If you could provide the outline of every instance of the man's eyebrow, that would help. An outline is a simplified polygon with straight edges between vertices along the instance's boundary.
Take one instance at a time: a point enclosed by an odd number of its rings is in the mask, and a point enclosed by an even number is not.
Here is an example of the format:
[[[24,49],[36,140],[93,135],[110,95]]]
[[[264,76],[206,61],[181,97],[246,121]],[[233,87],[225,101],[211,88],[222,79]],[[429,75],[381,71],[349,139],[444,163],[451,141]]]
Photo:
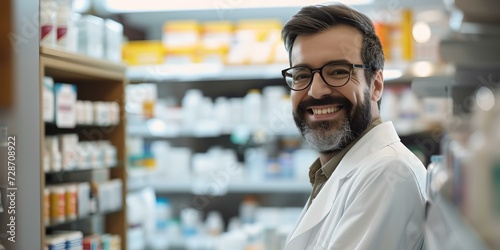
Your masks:
[[[353,63],[345,59],[340,59],[338,60],[333,60],[329,61],[322,65],[324,65],[332,63],[338,63],[353,64]],[[291,67],[303,67],[312,68],[310,64],[304,63],[302,64],[298,64]]]

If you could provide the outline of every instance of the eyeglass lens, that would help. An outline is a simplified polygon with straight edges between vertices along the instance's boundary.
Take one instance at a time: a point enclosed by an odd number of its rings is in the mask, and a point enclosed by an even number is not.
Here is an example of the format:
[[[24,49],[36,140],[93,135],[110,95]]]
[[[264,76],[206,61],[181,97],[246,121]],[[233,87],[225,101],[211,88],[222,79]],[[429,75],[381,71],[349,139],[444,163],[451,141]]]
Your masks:
[[[319,69],[322,70],[319,72],[324,81],[329,85],[334,86],[342,86],[349,80],[349,76],[351,71],[351,67],[346,64],[328,64]],[[293,89],[302,89],[307,88],[312,81],[313,76],[313,72],[310,68],[304,67],[295,67],[287,70],[285,74],[285,78],[288,85]]]

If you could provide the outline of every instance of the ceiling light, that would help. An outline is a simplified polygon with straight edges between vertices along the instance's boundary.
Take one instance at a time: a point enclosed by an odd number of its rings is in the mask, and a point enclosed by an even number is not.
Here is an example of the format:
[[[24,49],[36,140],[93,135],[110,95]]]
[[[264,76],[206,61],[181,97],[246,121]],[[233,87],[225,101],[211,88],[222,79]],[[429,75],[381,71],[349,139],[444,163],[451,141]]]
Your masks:
[[[413,36],[416,42],[421,43],[426,43],[430,40],[431,36],[431,30],[428,24],[424,22],[417,22],[413,25],[412,32]]]
[[[418,61],[413,64],[411,70],[414,76],[415,75],[417,77],[427,77],[431,76],[434,70],[433,64],[431,62],[427,61]]]
[[[275,0],[271,1],[267,0],[256,0],[252,1],[238,0],[212,0],[214,1],[198,0],[168,1],[166,0],[103,0],[105,1],[100,1],[105,9],[110,12],[118,13],[131,12],[167,11],[207,10],[229,9],[262,8],[285,7],[298,7],[325,3],[325,0]],[[359,5],[372,3],[374,0],[342,0],[338,1],[348,5]]]
[[[403,75],[403,71],[399,69],[384,69],[383,72],[384,80],[389,81],[389,80],[393,80],[399,78]]]

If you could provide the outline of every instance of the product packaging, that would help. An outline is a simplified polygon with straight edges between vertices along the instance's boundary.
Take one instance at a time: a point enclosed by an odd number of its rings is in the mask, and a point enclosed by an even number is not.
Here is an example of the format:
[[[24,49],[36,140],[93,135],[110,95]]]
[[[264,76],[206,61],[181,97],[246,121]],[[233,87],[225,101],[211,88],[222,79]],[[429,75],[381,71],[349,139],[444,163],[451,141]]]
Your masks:
[[[55,114],[54,105],[54,80],[50,77],[45,76],[43,79],[43,116],[44,122],[53,123],[54,121],[54,112]]]
[[[163,64],[165,59],[165,50],[161,41],[154,40],[152,41],[132,41],[126,42],[123,46],[123,61],[130,65],[150,65]]]
[[[53,47],[56,43],[57,39],[56,16],[56,4],[55,0],[41,0],[40,3],[40,44],[46,46]]]
[[[65,210],[66,220],[71,221],[69,220],[73,220],[77,218],[77,194],[78,194],[76,185],[71,183],[72,184],[67,184],[64,186],[65,190],[65,204],[66,209]]]
[[[210,22],[206,22],[202,24],[201,43],[201,47],[199,53],[201,57],[201,61],[207,63],[218,63],[223,64],[226,60],[226,55],[231,45],[233,33],[233,26],[231,22],[227,21],[214,21]]]
[[[53,185],[55,186],[50,186],[48,187],[50,191],[50,202],[51,214],[50,212],[51,218],[51,224],[55,224],[64,222],[66,218],[66,213],[65,190],[64,186],[60,185]]]
[[[78,52],[85,54],[92,57],[99,58],[104,58],[104,20],[100,17],[89,15],[82,15],[78,22]]]
[[[59,140],[57,136],[46,136],[45,139],[45,146],[47,149],[49,156],[50,161],[49,165],[50,165],[49,171],[55,171],[53,172],[61,171],[62,169],[62,158],[61,154],[59,150]]]
[[[194,20],[184,20],[182,21],[169,21],[164,24],[163,31],[162,41],[166,54],[165,60],[167,64],[194,63],[199,61],[196,54],[197,48],[200,42],[200,24]]]
[[[77,200],[78,198],[77,205],[77,209],[78,217],[84,217],[90,214],[90,192],[91,192],[90,188],[90,184],[87,182],[82,182],[77,184]]]
[[[105,59],[115,62],[120,62],[122,57],[123,30],[123,26],[122,24],[111,19],[104,19],[105,36],[104,34],[105,39],[104,43],[105,53]]]
[[[74,29],[75,29],[75,25],[72,18],[72,0],[57,0],[57,32],[57,46],[63,49],[74,52],[76,51],[76,41]]]
[[[77,151],[76,151],[78,143],[79,137],[78,139],[78,134],[62,134],[58,136],[59,140],[59,151],[61,152],[62,158],[62,167],[64,170],[68,170],[75,169],[77,166]]]
[[[243,110],[245,110],[246,114],[243,118],[244,118],[243,122],[252,129],[255,129],[262,125],[262,97],[259,89],[250,89],[245,96],[243,100]]]
[[[74,128],[76,125],[76,109],[77,93],[77,89],[76,85],[61,83],[55,83],[55,120],[57,127],[62,128]]]
[[[51,205],[50,207],[51,202],[50,193],[50,189],[47,187],[45,187],[44,190],[44,195],[43,199],[44,203],[44,207],[43,211],[44,211],[43,217],[44,225],[47,226],[50,224],[51,220]]]

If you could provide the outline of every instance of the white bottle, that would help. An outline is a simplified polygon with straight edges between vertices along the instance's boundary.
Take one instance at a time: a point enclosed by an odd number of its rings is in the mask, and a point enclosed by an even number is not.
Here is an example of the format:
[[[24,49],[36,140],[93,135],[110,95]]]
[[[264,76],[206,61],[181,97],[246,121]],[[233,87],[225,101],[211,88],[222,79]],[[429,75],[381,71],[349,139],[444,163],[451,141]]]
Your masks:
[[[70,41],[69,35],[71,31],[72,23],[72,19],[71,0],[59,0],[57,7],[57,42],[56,40],[57,45],[64,49],[68,49],[71,44],[71,39]]]
[[[267,123],[272,120],[273,117],[277,115],[281,115],[282,110],[280,108],[280,102],[282,98],[286,93],[286,88],[282,86],[268,86],[263,88],[262,95],[262,113],[263,111],[262,118],[262,122]]]
[[[55,46],[57,38],[56,17],[56,4],[54,0],[42,0],[40,3],[40,44],[48,46]]]
[[[258,207],[258,203],[255,197],[253,196],[245,196],[244,199],[240,205],[239,212],[240,214],[240,218],[243,224],[251,224],[255,223],[256,219],[256,211]]]
[[[261,95],[260,90],[256,89],[250,89],[246,95],[243,100],[243,114],[244,112],[243,120],[245,125],[251,128],[256,128],[260,125],[262,118],[262,99]]]
[[[156,220],[156,230],[159,231],[164,231],[167,229],[168,223],[171,220],[172,216],[172,211],[171,205],[169,199],[165,198],[157,198],[155,210]]]
[[[230,98],[230,105],[231,121],[232,127],[235,128],[243,124],[243,114],[244,113],[243,106],[243,98]]]
[[[394,124],[398,133],[405,135],[413,133],[420,132],[425,126],[421,120],[421,114],[422,106],[419,99],[417,97],[412,91],[411,89],[407,89],[402,92],[400,100],[399,118],[398,123]]]
[[[170,166],[172,166],[171,163],[170,150],[170,146],[169,142],[165,141],[155,141],[151,143],[151,150],[153,154],[156,163],[157,169],[156,169],[158,176],[168,176],[168,171]]]
[[[380,107],[380,115],[383,121],[391,121],[396,124],[397,122],[398,124],[398,114],[399,112],[398,97],[394,91],[389,88],[385,89],[384,90],[382,100]]]
[[[245,150],[244,155],[244,159],[245,169],[246,175],[249,180],[254,182],[258,182],[263,180],[265,175],[265,170],[267,159],[268,158],[266,149],[262,147],[257,147],[255,148],[249,148]]]
[[[439,190],[441,184],[439,178],[435,178],[440,171],[443,171],[443,156],[441,155],[432,155],[430,161],[431,159],[431,161],[427,168],[427,181],[426,190],[428,198],[428,200],[432,202],[434,199],[436,194]]]
[[[197,89],[189,89],[186,93],[182,100],[182,108],[183,124],[185,128],[192,131],[192,129],[196,124],[200,117],[200,113],[199,113],[201,102],[202,104],[203,96],[201,90]]]
[[[224,222],[222,216],[220,212],[214,211],[210,211],[212,212],[209,212],[206,219],[205,224],[206,234],[214,236],[218,236],[223,233],[224,229]]]
[[[215,99],[214,110],[214,115],[216,116],[216,120],[220,125],[223,132],[227,132],[231,131],[232,126],[231,121],[231,115],[230,105],[228,99],[225,97],[218,97]]]

